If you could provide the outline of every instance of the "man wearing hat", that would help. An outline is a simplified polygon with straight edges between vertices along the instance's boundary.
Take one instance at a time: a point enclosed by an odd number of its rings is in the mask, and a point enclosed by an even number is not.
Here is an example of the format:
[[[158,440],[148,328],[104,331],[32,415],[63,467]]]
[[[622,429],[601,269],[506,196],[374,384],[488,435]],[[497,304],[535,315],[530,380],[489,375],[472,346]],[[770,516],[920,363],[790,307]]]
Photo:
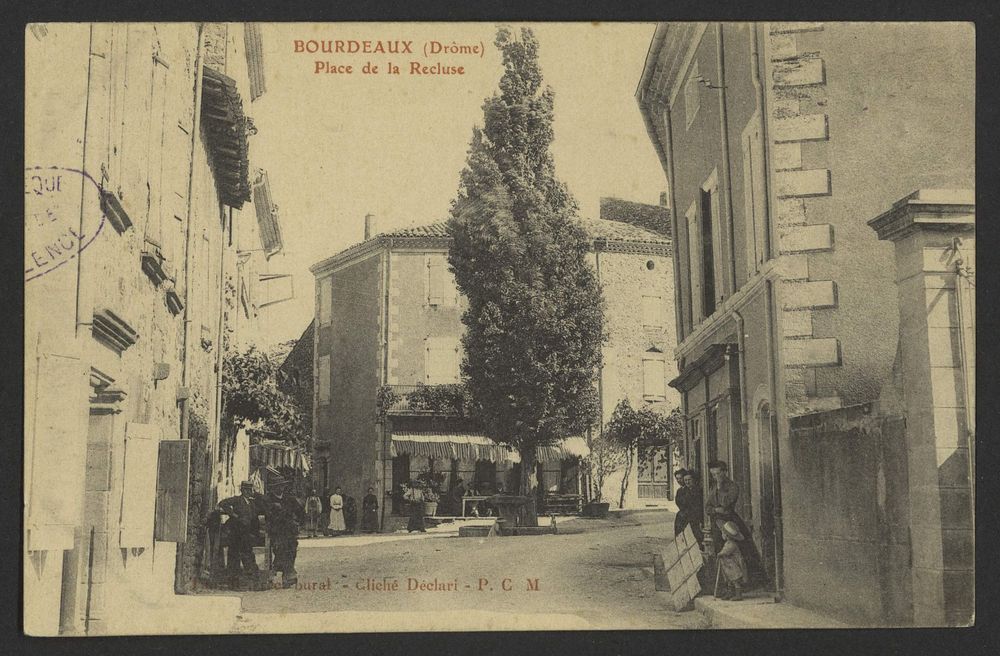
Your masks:
[[[253,493],[253,486],[251,482],[245,481],[240,484],[240,495],[226,498],[218,504],[219,511],[228,516],[227,522],[229,541],[227,568],[234,585],[239,585],[240,573],[253,577],[257,576],[258,568],[253,551],[253,543],[260,529],[259,521],[260,505]]]
[[[729,522],[733,523],[740,533],[747,538],[738,542],[745,565],[756,582],[763,582],[766,578],[759,554],[750,536],[750,531],[735,509],[740,493],[739,487],[729,476],[729,468],[727,462],[720,460],[714,460],[708,464],[712,481],[704,503],[711,520],[711,529],[714,548],[718,552],[725,540],[722,527]]]
[[[266,505],[266,526],[274,556],[272,564],[272,572],[282,571],[282,587],[287,588],[294,586],[297,581],[297,573],[294,566],[296,558],[299,528],[304,520],[304,510],[290,490],[290,482],[283,479],[278,479],[271,482]]]

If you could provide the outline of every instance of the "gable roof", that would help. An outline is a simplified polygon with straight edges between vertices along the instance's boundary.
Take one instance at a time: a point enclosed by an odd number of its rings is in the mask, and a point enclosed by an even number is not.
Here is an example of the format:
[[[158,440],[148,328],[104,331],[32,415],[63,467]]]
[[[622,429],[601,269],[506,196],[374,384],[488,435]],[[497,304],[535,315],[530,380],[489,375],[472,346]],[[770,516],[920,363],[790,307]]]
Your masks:
[[[576,220],[593,241],[591,248],[595,250],[670,255],[672,241],[668,236],[626,223],[602,219],[579,218]],[[412,226],[376,235],[315,264],[309,270],[315,274],[322,270],[371,253],[383,247],[414,246],[448,248],[451,238],[447,223],[442,221],[424,225]]]

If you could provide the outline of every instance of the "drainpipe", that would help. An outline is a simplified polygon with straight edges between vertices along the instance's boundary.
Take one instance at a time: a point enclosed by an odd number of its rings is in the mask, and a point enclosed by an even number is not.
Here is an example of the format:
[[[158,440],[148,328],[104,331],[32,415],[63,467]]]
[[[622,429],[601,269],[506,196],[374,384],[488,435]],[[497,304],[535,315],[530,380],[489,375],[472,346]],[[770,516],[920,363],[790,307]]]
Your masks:
[[[198,28],[197,50],[195,60],[194,111],[192,131],[185,226],[184,277],[185,288],[182,353],[181,386],[186,389],[189,387],[189,370],[191,331],[191,281],[190,277],[191,265],[193,205],[192,201],[194,180],[195,156],[201,124],[200,109],[202,101],[203,75],[204,23],[199,23]],[[189,439],[190,391],[181,401],[180,434],[181,439]]]
[[[604,365],[602,356],[602,364],[598,378],[598,415],[599,419],[598,432],[599,436],[603,439],[604,405],[603,374]],[[604,239],[595,239],[594,243],[596,275],[599,285],[601,281],[601,260],[600,256],[602,247],[606,243]],[[588,501],[593,484],[588,467]],[[588,447],[592,447],[592,428],[588,428]],[[603,490],[597,490],[597,495],[603,502]]]
[[[219,308],[217,327],[217,335],[215,377],[216,396],[215,413],[213,426],[221,447],[222,429],[222,388],[225,322],[224,323],[225,309],[226,263],[227,242],[226,237],[226,225],[224,225],[220,247],[220,278],[218,294]],[[227,220],[228,228],[231,234],[233,227],[233,209],[229,206]],[[217,502],[218,490],[213,484],[210,500],[212,506]],[[213,460],[213,469],[216,465],[216,460]]]
[[[768,320],[766,324],[766,338],[772,354],[768,369],[769,388],[774,410],[771,415],[770,442],[772,466],[772,493],[775,549],[775,598],[780,601],[783,597],[783,536],[781,494],[781,481],[778,421],[785,413],[785,400],[779,397],[777,383],[779,376],[777,369],[781,364],[780,343],[776,342],[775,324],[774,282],[768,279],[765,298]]]
[[[389,342],[388,338],[389,330],[389,312],[390,292],[389,287],[391,280],[391,257],[393,245],[392,238],[388,238],[386,246],[383,285],[384,294],[383,305],[383,332],[382,336],[383,352],[382,372],[380,377],[382,386],[388,384]],[[381,422],[382,444],[382,474],[381,525],[384,530],[385,522],[386,491],[390,489],[388,478],[389,446],[389,433],[386,427],[387,418],[383,417]],[[370,229],[367,215],[365,226],[367,234]]]
[[[738,364],[740,395],[741,397],[740,408],[742,428],[745,434],[748,423],[748,416],[749,412],[747,406],[748,402],[746,384],[745,349],[745,327],[744,319],[738,310],[733,310],[732,315],[737,327],[737,333],[738,355],[739,360]]]
[[[765,205],[764,216],[767,223],[765,231],[766,242],[764,245],[765,253],[764,261],[771,259],[773,239],[770,217],[771,200],[770,196],[771,180],[770,176],[772,156],[768,138],[768,122],[765,117],[767,109],[764,87],[760,74],[761,69],[760,56],[761,50],[760,46],[759,25],[754,23],[752,27],[751,50],[751,56],[754,67],[754,79],[760,113],[761,141],[764,164],[764,174],[762,178],[764,189],[763,200]]]
[[[94,56],[93,51],[93,24],[89,28],[88,45],[87,90],[85,101],[84,124],[80,169],[82,171],[86,171],[87,157],[87,141],[89,122],[89,103],[91,92],[92,61]],[[81,240],[77,245],[77,259],[75,328],[74,333],[79,338],[81,325],[92,325],[92,307],[91,314],[84,323],[81,314],[82,306],[83,244]],[[80,211],[79,213],[78,234],[83,236],[84,230],[86,180],[81,177]]]
[[[725,181],[724,186],[728,211],[728,231],[730,259],[730,294],[734,293],[737,288],[736,282],[735,235],[731,180],[731,167],[730,147],[725,68],[725,53],[723,29],[722,23],[717,23],[717,49],[720,102],[721,138],[724,163]]]

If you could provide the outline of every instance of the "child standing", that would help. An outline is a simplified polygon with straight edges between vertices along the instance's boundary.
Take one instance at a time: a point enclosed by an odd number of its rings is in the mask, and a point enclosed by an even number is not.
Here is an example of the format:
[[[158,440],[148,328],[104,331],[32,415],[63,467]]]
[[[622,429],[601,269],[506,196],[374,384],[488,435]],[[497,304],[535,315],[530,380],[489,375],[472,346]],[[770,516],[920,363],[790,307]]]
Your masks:
[[[748,579],[747,568],[738,543],[745,539],[736,524],[731,521],[725,521],[720,527],[725,541],[718,554],[718,565],[728,586],[719,597],[720,599],[742,600],[742,590]]]

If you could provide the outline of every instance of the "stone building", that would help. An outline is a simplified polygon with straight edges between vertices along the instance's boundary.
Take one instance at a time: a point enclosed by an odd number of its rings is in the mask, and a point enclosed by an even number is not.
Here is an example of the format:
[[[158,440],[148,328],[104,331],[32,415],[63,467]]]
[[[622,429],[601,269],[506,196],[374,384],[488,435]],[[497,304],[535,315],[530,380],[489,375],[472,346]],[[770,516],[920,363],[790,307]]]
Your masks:
[[[512,488],[517,470],[516,456],[478,433],[455,412],[449,386],[459,382],[461,314],[466,304],[448,270],[447,253],[451,240],[443,223],[375,235],[368,224],[364,241],[311,267],[316,279],[314,441],[314,474],[320,487],[342,486],[350,494],[360,494],[372,485],[381,497],[425,470],[444,473],[447,486],[458,477],[483,489]],[[607,328],[611,338],[605,347],[600,389],[604,420],[625,397],[636,407],[647,405],[667,411],[676,406],[676,395],[665,383],[673,375],[668,357],[674,343],[674,331],[667,312],[673,293],[670,238],[620,221],[580,219],[593,241],[591,257],[607,298]],[[587,436],[578,436],[540,453],[540,485],[551,507],[577,504],[586,484],[580,477],[579,457],[588,454]],[[654,466],[642,468],[645,481],[640,479],[634,466],[626,505],[663,505],[671,495],[669,456],[663,448],[647,452]],[[608,482],[605,497],[617,501],[620,476]]]
[[[970,620],[971,481],[966,476],[938,484],[932,454],[970,464],[971,427],[960,410],[974,403],[949,376],[972,365],[954,366],[951,351],[961,330],[934,323],[931,361],[917,329],[907,321],[928,319],[933,285],[928,281],[926,304],[911,279],[921,260],[939,267],[943,251],[921,247],[912,235],[934,230],[929,216],[956,216],[968,228],[974,209],[962,193],[926,191],[943,188],[971,189],[974,181],[974,51],[972,26],[955,24],[689,23],[657,26],[635,96],[670,186],[675,253],[678,377],[670,383],[681,392],[686,421],[686,463],[703,471],[708,460],[726,459],[742,492],[739,509],[749,524],[779,596],[865,624],[951,624]],[[935,412],[933,431],[913,405],[895,415],[877,404],[891,381],[909,397],[919,388],[944,386],[952,392],[947,411]],[[866,223],[892,207],[891,215],[921,215],[893,264],[892,233]],[[850,458],[831,436],[848,433],[876,459]],[[892,595],[912,583],[912,599]],[[861,428],[856,419],[867,412],[874,418]]]
[[[226,631],[239,608],[238,598],[174,595],[191,587],[200,565],[204,514],[245,475],[248,444],[219,439],[221,357],[224,345],[255,333],[258,290],[247,282],[251,261],[239,249],[273,252],[281,244],[271,201],[260,195],[247,150],[255,132],[248,115],[251,101],[264,92],[259,32],[253,25],[175,23],[167,24],[34,24],[26,31],[26,91],[25,518],[24,569],[25,630],[32,635]]]

